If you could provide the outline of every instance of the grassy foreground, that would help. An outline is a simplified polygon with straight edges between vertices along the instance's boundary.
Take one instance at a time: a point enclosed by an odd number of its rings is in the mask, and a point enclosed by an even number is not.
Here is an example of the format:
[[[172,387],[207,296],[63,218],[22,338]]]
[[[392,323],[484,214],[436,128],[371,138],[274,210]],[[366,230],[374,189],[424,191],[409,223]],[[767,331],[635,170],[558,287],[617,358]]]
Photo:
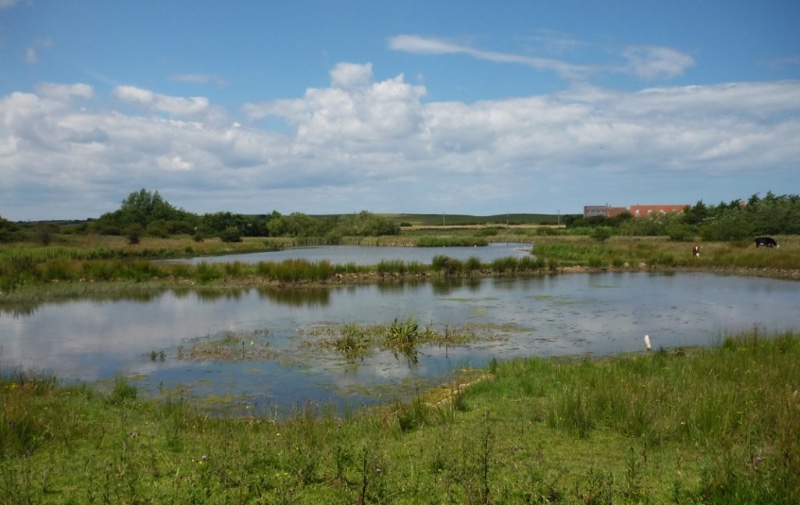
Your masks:
[[[491,365],[480,380],[468,386],[451,386],[450,401],[433,403],[425,394],[410,402],[338,416],[311,406],[300,406],[288,422],[263,418],[221,419],[203,415],[181,400],[159,404],[138,398],[136,388],[119,378],[110,393],[101,393],[85,385],[58,386],[55,380],[32,377],[21,371],[6,371],[0,379],[0,503],[19,503],[497,503],[795,503],[800,491],[800,337],[793,332],[764,336],[754,329],[751,333],[726,338],[715,348],[631,354],[600,360],[519,359]]]

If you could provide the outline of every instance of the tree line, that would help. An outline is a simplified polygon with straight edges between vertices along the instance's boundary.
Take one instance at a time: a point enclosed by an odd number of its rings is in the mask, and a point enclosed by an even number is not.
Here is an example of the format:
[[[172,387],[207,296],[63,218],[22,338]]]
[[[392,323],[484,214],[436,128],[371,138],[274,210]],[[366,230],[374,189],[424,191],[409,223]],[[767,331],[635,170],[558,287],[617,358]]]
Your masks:
[[[142,188],[123,200],[119,209],[104,214],[93,220],[72,223],[67,227],[48,222],[28,224],[15,223],[0,217],[0,243],[33,240],[47,244],[55,233],[67,231],[74,233],[90,233],[125,236],[134,244],[143,236],[164,237],[175,235],[192,235],[197,240],[213,237],[232,242],[239,241],[244,237],[267,237],[322,238],[333,245],[346,236],[373,236],[396,235],[400,233],[400,225],[365,210],[357,213],[316,217],[297,212],[285,215],[273,210],[272,214],[248,215],[224,211],[199,215],[174,207],[157,193]],[[601,217],[583,218],[578,215],[565,215],[562,220],[570,234],[586,234],[602,240],[612,235],[651,236],[667,236],[674,240],[730,241],[748,239],[762,235],[800,235],[800,195],[776,195],[770,191],[764,197],[754,194],[747,201],[735,200],[707,206],[702,200],[680,212],[635,218],[628,212],[609,218]]]
[[[73,228],[75,232],[126,236],[131,243],[137,243],[142,236],[165,237],[173,235],[193,235],[197,241],[215,236],[229,242],[238,242],[244,237],[321,237],[334,244],[343,236],[368,236],[397,235],[400,231],[399,225],[367,211],[352,214],[334,215],[317,218],[298,212],[284,215],[274,210],[271,214],[247,215],[223,211],[198,215],[173,206],[156,192],[142,189],[131,193],[123,200],[119,209],[103,214],[97,219],[75,224]],[[0,217],[0,243],[29,239],[48,242],[40,238],[43,233],[55,233],[60,228],[52,223],[38,223],[30,227],[11,222]]]
[[[568,216],[565,222],[569,231],[578,234],[589,234],[599,239],[614,235],[649,236],[668,236],[674,240],[693,240],[698,237],[705,241],[728,241],[750,239],[756,236],[767,235],[800,235],[800,195],[776,195],[770,191],[763,198],[756,194],[752,195],[747,201],[735,200],[728,202],[721,202],[717,205],[707,205],[701,200],[693,206],[687,206],[683,211],[635,218],[629,212],[608,218],[602,217],[581,218]]]

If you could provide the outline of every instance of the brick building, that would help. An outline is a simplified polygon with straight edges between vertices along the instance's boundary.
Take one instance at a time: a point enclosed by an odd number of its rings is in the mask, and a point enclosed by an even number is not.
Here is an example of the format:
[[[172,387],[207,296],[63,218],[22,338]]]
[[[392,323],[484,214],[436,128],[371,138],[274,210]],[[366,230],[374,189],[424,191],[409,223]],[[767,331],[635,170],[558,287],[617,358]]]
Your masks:
[[[627,209],[624,207],[613,207],[607,205],[603,206],[584,206],[584,211],[583,215],[584,219],[592,217],[602,217],[609,218],[627,212]]]

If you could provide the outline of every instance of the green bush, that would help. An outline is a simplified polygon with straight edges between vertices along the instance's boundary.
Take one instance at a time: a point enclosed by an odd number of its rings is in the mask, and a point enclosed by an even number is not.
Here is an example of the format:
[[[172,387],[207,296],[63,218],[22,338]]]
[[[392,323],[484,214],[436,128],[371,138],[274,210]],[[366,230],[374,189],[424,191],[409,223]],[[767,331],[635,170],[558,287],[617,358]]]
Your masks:
[[[125,230],[124,234],[129,244],[133,245],[140,243],[141,236],[143,235],[145,231],[141,224],[136,223],[128,226]]]
[[[224,230],[219,234],[219,238],[224,242],[232,243],[237,242],[241,242],[242,240],[241,235],[238,228],[233,227],[229,227]]]
[[[613,234],[613,228],[606,226],[598,226],[592,230],[590,236],[594,239],[598,241],[602,242],[610,238]]]

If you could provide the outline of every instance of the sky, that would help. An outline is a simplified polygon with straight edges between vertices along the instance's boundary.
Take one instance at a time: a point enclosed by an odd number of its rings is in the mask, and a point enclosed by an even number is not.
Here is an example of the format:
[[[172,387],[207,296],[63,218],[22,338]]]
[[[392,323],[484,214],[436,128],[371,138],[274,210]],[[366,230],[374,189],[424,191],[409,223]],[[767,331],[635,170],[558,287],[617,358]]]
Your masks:
[[[117,208],[130,193],[145,188],[188,212],[343,214],[355,212],[493,215],[508,213],[578,214],[585,205],[717,204],[771,191],[777,195],[800,194],[800,3],[796,0],[488,0],[337,0],[159,0],[0,0],[0,216],[15,221],[96,218]]]

